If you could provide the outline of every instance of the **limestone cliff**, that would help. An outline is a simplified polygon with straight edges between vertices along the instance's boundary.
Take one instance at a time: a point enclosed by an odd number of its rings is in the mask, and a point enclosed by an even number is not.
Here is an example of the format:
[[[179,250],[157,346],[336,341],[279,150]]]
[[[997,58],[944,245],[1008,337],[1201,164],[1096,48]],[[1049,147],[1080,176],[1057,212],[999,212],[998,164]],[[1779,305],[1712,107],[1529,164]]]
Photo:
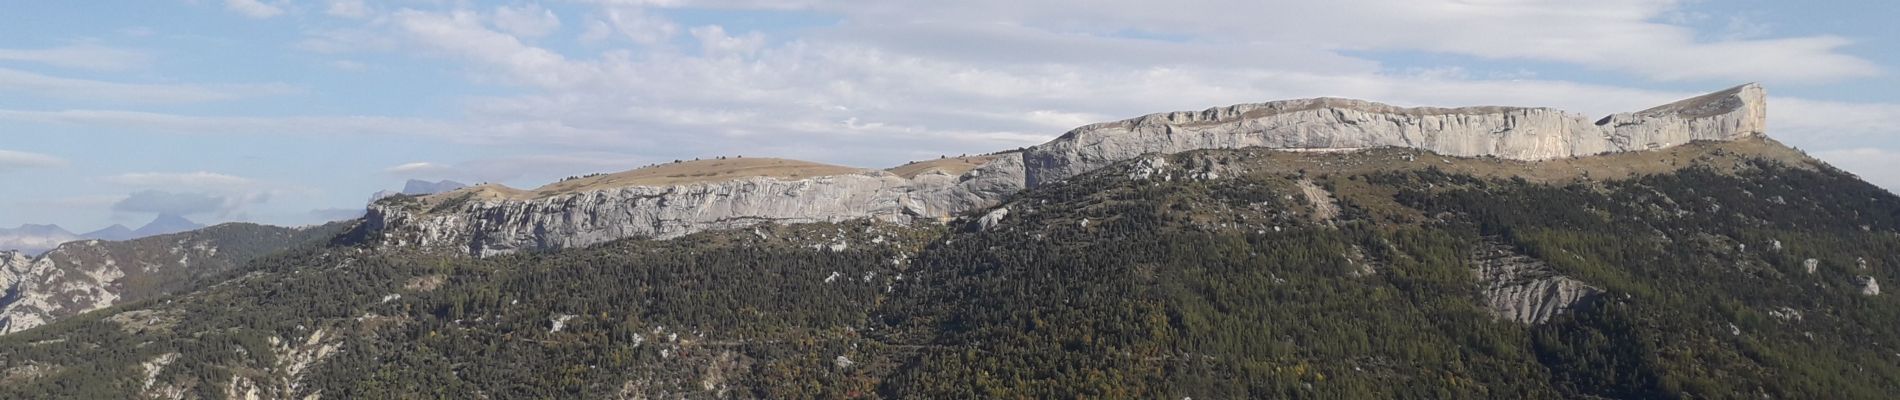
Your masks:
[[[1452,156],[1538,160],[1657,149],[1703,140],[1729,140],[1762,135],[1765,128],[1765,93],[1758,85],[1750,84],[1641,111],[1617,114],[1593,122],[1583,116],[1552,109],[1508,107],[1406,108],[1358,100],[1325,98],[1238,105],[1195,112],[1165,113],[1078,128],[1052,141],[1017,152],[913,164],[883,172],[785,160],[717,160],[678,162],[609,175],[581,177],[528,191],[489,185],[430,196],[395,198],[371,204],[364,227],[383,243],[446,249],[482,256],[527,250],[569,248],[629,237],[670,238],[704,230],[735,228],[770,222],[789,223],[870,218],[897,223],[942,219],[994,205],[1012,193],[1147,154],[1210,149],[1256,147],[1305,150],[1386,147],[1418,148]]]
[[[703,175],[705,179],[676,179],[655,184],[599,188],[568,188],[558,184],[528,193],[487,186],[419,198],[396,198],[371,204],[364,228],[379,235],[383,244],[457,250],[481,257],[527,250],[580,247],[628,237],[669,238],[706,230],[744,227],[762,223],[798,223],[868,218],[897,223],[950,218],[962,212],[987,206],[1006,195],[1023,190],[1020,157],[1013,153],[987,157],[967,170],[931,168],[904,174],[874,170],[823,170],[827,175],[794,177],[787,174],[761,174],[756,170],[723,178],[732,168],[755,169],[747,166],[712,169],[702,168],[675,178]]]
[[[1700,140],[1729,140],[1765,133],[1765,93],[1759,85],[1748,84],[1638,112],[1616,114],[1593,122],[1581,115],[1548,108],[1493,107],[1440,108],[1406,108],[1358,100],[1330,98],[1292,100],[1230,106],[1195,112],[1164,113],[1077,128],[1053,141],[1027,149],[1025,156],[1027,185],[1033,186],[1073,176],[1146,153],[1173,153],[1199,149],[1258,147],[1293,149],[1347,149],[1377,147],[1419,148],[1446,155],[1469,157],[1488,156],[1520,160],[1540,160],[1662,148]]]

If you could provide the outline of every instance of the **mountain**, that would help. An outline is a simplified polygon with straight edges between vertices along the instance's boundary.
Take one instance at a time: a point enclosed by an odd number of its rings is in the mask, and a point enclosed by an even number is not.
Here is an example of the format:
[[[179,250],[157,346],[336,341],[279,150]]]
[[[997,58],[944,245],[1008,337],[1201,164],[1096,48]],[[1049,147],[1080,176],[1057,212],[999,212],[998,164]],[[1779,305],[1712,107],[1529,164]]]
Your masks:
[[[389,244],[450,249],[480,256],[584,246],[627,237],[669,238],[711,229],[727,229],[765,223],[789,223],[871,218],[894,222],[939,220],[993,205],[1007,196],[1144,154],[1247,147],[1332,151],[1388,147],[1416,148],[1454,156],[1536,160],[1669,148],[1699,140],[1734,140],[1762,137],[1766,124],[1766,93],[1759,85],[1747,84],[1638,112],[1616,114],[1596,120],[1552,109],[1511,107],[1405,108],[1358,100],[1308,99],[1231,106],[1196,112],[1165,113],[1078,128],[1046,144],[986,156],[932,161],[886,170],[857,169],[787,160],[723,159],[680,162],[560,182],[529,191],[491,184],[427,196],[388,199],[370,204],[365,229],[378,231]]]
[[[137,238],[138,234],[131,229],[121,224],[114,224],[114,225],[94,231],[85,233],[80,235],[82,238],[115,241],[129,240]]]
[[[234,269],[251,259],[300,245],[325,242],[349,225],[342,223],[306,228],[286,228],[240,223],[231,223],[179,233],[158,235],[125,241],[82,240],[67,242],[41,255],[13,252],[0,256],[0,281],[8,295],[0,299],[0,333],[17,332],[73,315],[121,303],[143,300],[190,288],[201,281]],[[180,219],[161,218],[153,224],[165,223],[175,227]]]
[[[682,162],[559,182],[530,191],[483,185],[438,195],[384,199],[356,229],[306,233],[308,241],[198,278],[173,280],[173,288],[0,337],[0,398],[1680,398],[1887,398],[1900,390],[1900,302],[1878,285],[1900,277],[1900,198],[1771,139],[1755,128],[1765,109],[1746,87],[1583,125],[1530,123],[1538,108],[1409,109],[1285,108],[1271,112],[1211,110],[1204,118],[1148,118],[1084,127],[1041,147],[876,170],[772,159]],[[14,280],[44,283],[84,300],[103,292],[43,276]],[[1278,137],[1338,145],[1323,151],[1255,144]],[[127,265],[171,254],[162,250],[101,265]],[[1359,145],[1394,134],[1416,146]],[[114,276],[110,270],[68,269],[64,277]],[[1473,142],[1495,153],[1456,154]],[[43,264],[13,253],[0,262]],[[43,258],[81,249],[70,243]]]
[[[13,229],[0,228],[0,250],[16,250],[30,254],[39,254],[60,244],[68,241],[80,239],[80,237],[56,225],[45,225],[25,224]]]
[[[160,214],[150,222],[131,232],[132,238],[136,238],[189,231],[205,227],[179,215],[167,214]]]
[[[529,397],[944,398],[1033,397],[1198,398],[1273,397],[1342,398],[1883,398],[1896,389],[1900,301],[1868,289],[1900,264],[1900,198],[1765,138],[1688,144],[1663,150],[1534,162],[1445,156],[1421,150],[1392,148],[1333,153],[1237,149],[1143,156],[1028,190],[944,224],[900,224],[867,219],[704,231],[668,240],[629,239],[547,253],[462,257],[391,246],[312,248],[258,260],[238,279],[158,302],[131,304],[0,337],[0,367],[35,374],[0,391],[16,398],[75,393],[108,399],[175,392],[206,398],[253,392],[267,398]]]

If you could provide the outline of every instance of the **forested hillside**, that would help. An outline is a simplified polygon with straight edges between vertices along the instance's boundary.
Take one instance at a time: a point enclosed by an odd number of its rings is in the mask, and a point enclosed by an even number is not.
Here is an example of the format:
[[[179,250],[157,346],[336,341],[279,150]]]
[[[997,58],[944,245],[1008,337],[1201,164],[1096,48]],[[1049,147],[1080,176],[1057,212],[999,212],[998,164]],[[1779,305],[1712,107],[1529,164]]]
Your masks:
[[[948,224],[820,223],[707,232],[666,241],[624,240],[581,249],[481,258],[372,247],[361,236],[260,258],[197,290],[113,307],[0,338],[0,398],[220,398],[250,394],[274,398],[1565,398],[1885,398],[1900,388],[1900,304],[1878,290],[1900,260],[1900,198],[1767,140],[1747,140],[1542,163],[1448,157],[1390,148],[1338,154],[1223,149],[1138,158],[1027,192]]]

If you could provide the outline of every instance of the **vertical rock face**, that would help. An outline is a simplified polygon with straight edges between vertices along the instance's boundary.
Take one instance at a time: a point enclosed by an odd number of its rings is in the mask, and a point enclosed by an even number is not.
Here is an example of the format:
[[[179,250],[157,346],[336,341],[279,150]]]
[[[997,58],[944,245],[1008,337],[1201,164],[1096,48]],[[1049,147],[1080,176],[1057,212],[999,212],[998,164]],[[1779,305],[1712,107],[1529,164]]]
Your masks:
[[[365,228],[379,232],[382,243],[452,249],[478,256],[582,246],[628,237],[670,238],[704,230],[742,227],[765,222],[789,223],[870,218],[899,223],[946,218],[993,205],[1017,191],[1066,178],[1146,154],[1163,154],[1204,149],[1259,147],[1306,150],[1381,147],[1419,148],[1454,156],[1490,156],[1520,160],[1537,160],[1664,148],[1699,140],[1729,140],[1761,135],[1765,127],[1765,94],[1758,85],[1750,84],[1633,113],[1616,114],[1593,122],[1583,116],[1546,108],[1492,107],[1442,108],[1405,108],[1358,100],[1325,98],[1238,105],[1195,112],[1165,113],[1078,128],[1051,142],[985,159],[982,165],[962,173],[934,172],[906,175],[864,170],[805,178],[757,177],[699,182],[631,185],[541,196],[477,198],[448,207],[423,207],[399,201],[378,202],[370,207]],[[465,195],[466,189],[434,197]]]
[[[1441,108],[1405,108],[1358,100],[1328,98],[1293,100],[1231,106],[1196,112],[1165,113],[1078,128],[1051,142],[1026,150],[1027,183],[1032,186],[1070,177],[1146,153],[1173,153],[1199,149],[1257,147],[1296,149],[1340,149],[1378,147],[1416,147],[1451,156],[1490,156],[1519,160],[1536,160],[1593,155],[1602,153],[1659,149],[1699,140],[1730,140],[1764,134],[1766,124],[1765,93],[1759,85],[1749,84],[1633,113],[1617,114],[1592,122],[1583,116],[1547,108],[1492,107]]]
[[[1474,271],[1479,282],[1481,295],[1489,310],[1497,317],[1525,324],[1540,324],[1580,303],[1590,297],[1599,294],[1601,290],[1574,279],[1560,275],[1553,268],[1541,261],[1515,252],[1507,246],[1494,242],[1486,242],[1479,247],[1472,257],[1477,267]]]
[[[931,170],[908,178],[879,170],[799,179],[756,177],[669,185],[620,187],[541,197],[470,200],[448,209],[434,209],[396,200],[371,204],[365,228],[379,233],[384,244],[452,249],[483,257],[520,251],[580,247],[628,237],[671,238],[705,230],[737,228],[764,223],[802,223],[869,218],[898,223],[948,218],[964,211],[994,204],[997,199],[1023,189],[1020,156],[1006,153],[958,176]],[[454,192],[437,196],[468,195]]]
[[[34,262],[34,257],[29,257],[18,251],[6,250],[8,251],[0,251],[0,284],[4,284],[7,289],[0,301],[11,303],[19,296],[17,288],[21,286],[22,282],[33,276]],[[9,331],[0,329],[0,335]]]

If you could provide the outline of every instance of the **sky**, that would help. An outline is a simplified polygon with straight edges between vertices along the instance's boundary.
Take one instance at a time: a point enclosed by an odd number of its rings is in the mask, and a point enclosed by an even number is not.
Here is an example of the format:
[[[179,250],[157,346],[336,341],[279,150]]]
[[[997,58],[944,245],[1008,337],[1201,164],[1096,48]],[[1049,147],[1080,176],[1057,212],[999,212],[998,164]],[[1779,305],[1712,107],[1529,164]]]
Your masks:
[[[104,0],[79,2],[13,2],[0,17],[0,227],[54,222],[78,233],[116,223],[136,226],[159,213],[178,213],[204,223],[241,221],[297,226],[350,217],[378,190],[399,189],[406,179],[494,182],[529,189],[564,177],[697,157],[772,156],[863,167],[1036,145],[1080,125],[1148,114],[1283,99],[1328,96],[1358,98],[1408,106],[1514,105],[1555,107],[1594,116],[1639,109],[1748,82],[1761,82],[1769,91],[1770,136],[1890,189],[1900,188],[1900,34],[1900,1],[1645,0],[1264,0],[1088,1],[571,0],[546,2],[426,0]]]

